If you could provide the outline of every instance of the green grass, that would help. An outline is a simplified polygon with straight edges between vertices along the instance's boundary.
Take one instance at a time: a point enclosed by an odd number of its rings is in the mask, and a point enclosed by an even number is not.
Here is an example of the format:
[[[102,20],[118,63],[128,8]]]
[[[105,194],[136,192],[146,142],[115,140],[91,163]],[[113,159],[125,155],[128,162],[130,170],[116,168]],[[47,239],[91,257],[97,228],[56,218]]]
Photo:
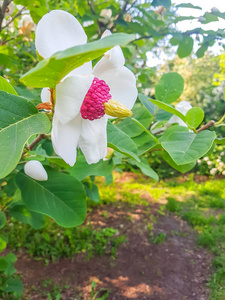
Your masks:
[[[95,229],[90,225],[85,225],[75,228],[63,228],[54,223],[49,220],[46,226],[40,230],[34,230],[28,225],[17,222],[10,223],[8,227],[5,230],[8,236],[9,242],[9,247],[15,251],[23,249],[32,257],[38,260],[40,259],[44,260],[47,265],[50,261],[54,261],[63,257],[71,257],[76,253],[86,252],[88,259],[95,255],[102,255],[106,253],[111,255],[115,259],[118,246],[126,241],[126,235],[120,236],[118,234],[118,230],[113,228]]]

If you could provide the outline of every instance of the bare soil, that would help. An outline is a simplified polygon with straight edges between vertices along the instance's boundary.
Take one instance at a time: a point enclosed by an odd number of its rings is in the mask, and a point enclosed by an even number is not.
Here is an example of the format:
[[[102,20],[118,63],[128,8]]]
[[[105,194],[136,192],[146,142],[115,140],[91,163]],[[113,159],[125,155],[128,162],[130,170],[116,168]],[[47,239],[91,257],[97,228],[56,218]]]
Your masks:
[[[48,299],[42,292],[42,281],[51,278],[62,287],[66,285],[71,287],[63,289],[61,299],[70,300],[91,300],[91,281],[97,282],[96,290],[102,289],[111,291],[107,299],[114,300],[136,299],[141,300],[208,300],[208,291],[206,287],[210,275],[211,255],[197,245],[196,234],[185,221],[172,214],[160,214],[158,204],[152,202],[148,194],[143,195],[149,202],[149,206],[130,206],[126,204],[97,206],[88,216],[87,222],[91,220],[92,225],[97,228],[112,227],[118,229],[120,235],[126,234],[127,241],[118,248],[116,260],[108,254],[98,257],[93,257],[88,261],[85,254],[76,254],[72,259],[62,259],[55,263],[45,266],[43,262],[30,259],[27,255],[21,254],[16,264],[18,271],[22,276],[25,287],[25,299]],[[165,240],[157,244],[150,241],[148,225],[155,219],[153,233],[155,237],[162,232],[166,235]],[[129,174],[119,180],[129,180]],[[107,211],[107,217],[104,217],[103,211]],[[104,294],[104,290],[98,297]]]

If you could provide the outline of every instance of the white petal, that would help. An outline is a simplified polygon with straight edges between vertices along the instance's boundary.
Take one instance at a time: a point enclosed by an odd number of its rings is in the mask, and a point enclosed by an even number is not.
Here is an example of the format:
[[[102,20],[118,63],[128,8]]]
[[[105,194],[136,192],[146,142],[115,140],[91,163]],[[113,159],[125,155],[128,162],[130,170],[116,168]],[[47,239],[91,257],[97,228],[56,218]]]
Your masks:
[[[116,100],[130,109],[132,108],[136,100],[138,92],[137,91],[136,84],[136,80],[134,75],[128,68],[124,67],[118,69],[111,70],[107,70],[99,76],[95,76],[100,79],[104,80],[108,85],[110,88],[110,94],[112,95],[112,99]]]
[[[182,101],[180,102],[175,106],[176,110],[177,110],[183,114],[184,115],[186,115],[187,111],[191,109],[192,107],[192,105],[187,101]]]
[[[168,123],[170,124],[177,123],[181,126],[187,127],[186,123],[181,119],[177,116],[175,115],[174,115],[169,119]]]
[[[107,153],[107,136],[106,132],[107,122],[107,117],[105,116],[100,119],[97,119],[93,121],[86,120],[82,119],[82,128],[81,135],[79,141],[79,146],[81,149],[85,157],[88,164],[96,163],[101,159],[105,157]]]
[[[105,53],[103,57],[95,66],[93,70],[93,74],[97,77],[101,76],[101,74],[108,70],[108,71],[112,69],[119,68],[121,68],[125,63],[125,59],[122,51],[120,47],[121,46],[115,46],[110,50]],[[111,31],[107,30],[103,33],[102,38],[111,35]]]
[[[32,161],[29,161],[25,164],[24,169],[25,174],[36,180],[41,181],[45,181],[49,178],[48,177],[47,173],[43,166],[39,161],[35,160],[30,160]]]
[[[80,111],[80,108],[87,93],[95,76],[91,75],[84,76],[80,75],[75,75],[77,76],[72,76],[67,78],[61,83],[56,86],[56,98],[55,113],[62,124],[70,121],[76,117]]]
[[[92,73],[92,62],[90,62],[92,61],[88,62],[77,68],[72,71],[67,75],[66,76],[65,78],[76,75],[88,75]]]
[[[49,88],[43,88],[41,92],[41,99],[43,103],[48,102],[52,101],[51,100],[51,93]]]
[[[76,160],[76,150],[81,130],[81,117],[79,114],[76,118],[69,122],[63,125],[58,119],[56,115],[54,115],[53,119],[52,130],[51,134],[52,142],[55,153],[59,156],[67,163],[71,166],[73,166]]]
[[[77,45],[84,44],[87,42],[87,37],[82,27],[76,18],[70,14],[64,11],[60,10],[54,10],[49,13],[43,16],[37,25],[35,43],[36,48],[39,54],[45,58],[49,57],[58,51],[64,50]]]

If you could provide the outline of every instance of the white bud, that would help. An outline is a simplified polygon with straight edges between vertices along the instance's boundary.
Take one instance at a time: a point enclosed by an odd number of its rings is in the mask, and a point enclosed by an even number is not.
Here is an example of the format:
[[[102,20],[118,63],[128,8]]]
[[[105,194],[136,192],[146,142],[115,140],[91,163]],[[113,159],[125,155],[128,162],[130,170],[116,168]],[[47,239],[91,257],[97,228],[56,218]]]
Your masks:
[[[180,102],[175,106],[176,110],[183,114],[185,116],[188,111],[189,110],[193,107],[192,106],[188,101],[182,101]],[[168,122],[170,124],[177,123],[181,126],[183,126],[187,127],[186,123],[177,116],[175,115],[173,115]]]
[[[200,20],[198,21],[202,23],[206,21],[206,18],[202,16],[200,16],[198,20]]]
[[[219,13],[220,11],[217,7],[213,7],[212,9],[211,7],[211,12],[214,13]]]
[[[35,160],[30,160],[32,161],[29,161],[25,164],[24,169],[25,174],[36,180],[41,181],[45,181],[49,178],[48,177],[47,173],[43,166],[39,161]]]

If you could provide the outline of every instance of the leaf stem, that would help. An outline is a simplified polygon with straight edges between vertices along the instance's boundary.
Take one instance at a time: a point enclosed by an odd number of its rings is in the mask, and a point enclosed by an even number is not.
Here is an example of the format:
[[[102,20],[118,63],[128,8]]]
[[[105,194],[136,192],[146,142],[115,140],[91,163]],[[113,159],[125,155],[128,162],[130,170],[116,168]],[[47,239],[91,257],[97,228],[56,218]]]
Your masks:
[[[151,137],[154,141],[158,143],[158,139],[148,130],[136,119],[132,117],[131,119],[140,127]]]

